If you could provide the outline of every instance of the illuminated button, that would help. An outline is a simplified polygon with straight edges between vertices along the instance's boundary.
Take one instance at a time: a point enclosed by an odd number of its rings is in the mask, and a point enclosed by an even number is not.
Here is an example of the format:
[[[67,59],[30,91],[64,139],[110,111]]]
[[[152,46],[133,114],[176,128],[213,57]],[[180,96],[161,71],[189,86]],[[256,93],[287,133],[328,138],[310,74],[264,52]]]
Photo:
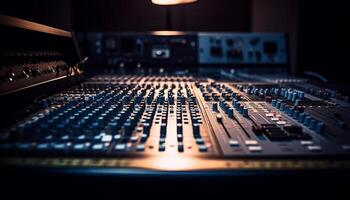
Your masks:
[[[178,141],[182,141],[183,139],[183,135],[182,134],[178,134],[177,137]]]
[[[85,144],[75,144],[73,147],[74,150],[85,150],[85,146],[86,148]]]
[[[61,139],[64,140],[68,140],[69,139],[69,135],[64,135],[66,136],[62,136]]]
[[[51,135],[49,135],[45,137],[45,140],[52,140],[53,138],[53,136]]]
[[[266,115],[265,113],[266,117],[274,117],[274,113],[266,113]]]
[[[125,151],[127,146],[125,145],[127,144],[118,144],[115,146],[115,150],[118,151]]]
[[[160,132],[161,137],[165,137],[166,135],[167,124],[166,123],[162,123],[161,125]]]
[[[145,145],[144,144],[140,144],[136,146],[136,150],[139,151],[144,151],[145,147]]]
[[[36,148],[40,150],[47,150],[49,148],[49,144],[47,143],[41,143],[37,145]]]
[[[204,144],[204,140],[201,138],[196,138],[195,140],[197,144]]]
[[[148,136],[147,134],[142,134],[141,137],[141,142],[145,142],[147,140]]]
[[[115,135],[114,138],[116,140],[117,140],[121,139],[121,135],[117,134],[119,135]]]
[[[248,149],[250,152],[262,152],[262,147],[260,146],[249,146]]]
[[[202,152],[207,152],[208,149],[207,148],[205,145],[199,145],[199,151]]]
[[[54,144],[53,147],[54,149],[59,150],[65,150],[67,146],[65,145],[67,144],[61,143],[57,143],[59,144]]]
[[[255,140],[246,140],[245,143],[247,146],[253,146],[258,144],[259,143]]]
[[[101,139],[102,142],[111,142],[112,140],[112,135],[103,135]]]
[[[311,146],[309,146],[306,148],[310,151],[314,152],[318,152],[322,151],[322,147],[321,146],[313,145]]]
[[[97,142],[101,140],[102,139],[102,135],[97,135],[93,137],[93,140],[96,140]]]
[[[160,138],[159,141],[159,143],[165,143],[165,138]]]
[[[177,124],[177,132],[178,134],[182,134],[183,130],[182,124],[178,123],[180,124]]]
[[[101,143],[97,143],[99,144],[95,144],[92,146],[92,150],[103,150],[104,149],[104,145]]]
[[[197,124],[192,124],[193,133],[194,137],[197,137],[195,138],[200,137],[200,125],[196,123]]]
[[[160,145],[159,146],[159,151],[161,152],[165,151],[165,146],[166,145],[162,144]]]
[[[178,150],[179,152],[183,152],[184,150],[184,146],[182,142],[179,142],[178,145]]]
[[[238,141],[236,140],[230,140],[229,143],[230,146],[233,147],[238,147],[240,145]]]
[[[130,141],[134,143],[137,142],[138,138],[138,136],[132,136],[130,139]]]
[[[305,146],[312,145],[313,145],[313,141],[309,141],[308,140],[304,141],[300,141],[301,144]]]
[[[277,121],[276,123],[279,125],[285,125],[286,123],[286,121]]]
[[[85,135],[81,135],[76,138],[79,140],[85,140],[86,138],[86,136]]]

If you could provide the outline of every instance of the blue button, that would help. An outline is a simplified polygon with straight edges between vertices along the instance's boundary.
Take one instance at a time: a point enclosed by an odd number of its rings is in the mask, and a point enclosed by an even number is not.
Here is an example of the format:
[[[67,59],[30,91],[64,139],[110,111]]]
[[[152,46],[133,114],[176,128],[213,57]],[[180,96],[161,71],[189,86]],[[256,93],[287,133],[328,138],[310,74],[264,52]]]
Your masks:
[[[313,128],[314,130],[317,123],[317,120],[313,119],[311,119],[309,124],[309,128],[313,130]]]
[[[282,111],[284,111],[286,103],[285,105],[285,103],[281,103],[280,106],[279,110]]]
[[[232,108],[229,108],[228,111],[228,116],[229,118],[233,118],[234,114],[234,113]]]
[[[17,142],[16,147],[21,150],[26,150],[31,148],[32,147],[31,143],[18,143]]]
[[[309,126],[310,122],[312,118],[311,116],[306,116],[303,123],[305,126]]]
[[[201,138],[196,138],[195,140],[197,144],[204,144],[204,140]]]
[[[298,119],[300,112],[296,110],[293,115],[294,120],[295,119]]]
[[[199,151],[202,152],[206,152],[208,150],[206,146],[204,145],[199,145]]]
[[[277,102],[274,98],[272,101],[272,106],[275,107],[276,107],[276,104]]]
[[[319,134],[323,134],[324,133],[325,125],[323,122],[318,122],[316,125],[315,132]]]
[[[279,100],[276,104],[276,108],[279,109],[280,108],[281,102]]]
[[[126,144],[118,144],[115,146],[115,150],[118,151],[125,151],[126,149]]]
[[[136,150],[139,151],[144,151],[145,149],[145,145],[144,144],[140,144],[136,146]]]
[[[248,109],[247,108],[243,108],[242,113],[242,114],[244,117],[248,117]]]
[[[163,144],[159,145],[159,151],[163,152],[164,150],[165,152],[165,146],[166,145]]]
[[[104,144],[100,143],[96,144],[95,143],[92,147],[92,150],[98,151],[99,150],[103,150],[104,148]]]
[[[49,144],[47,143],[39,143],[41,144],[37,144],[36,148],[39,150],[45,150],[49,149]]]
[[[305,113],[300,113],[302,114],[299,114],[298,120],[300,123],[304,123],[303,122],[305,118]]]
[[[291,107],[289,111],[288,115],[292,117],[294,115],[295,109]]]
[[[65,150],[67,147],[65,143],[55,143],[57,144],[53,144],[53,148],[56,150]]]
[[[75,144],[73,147],[74,150],[85,150],[86,146],[85,144]]]

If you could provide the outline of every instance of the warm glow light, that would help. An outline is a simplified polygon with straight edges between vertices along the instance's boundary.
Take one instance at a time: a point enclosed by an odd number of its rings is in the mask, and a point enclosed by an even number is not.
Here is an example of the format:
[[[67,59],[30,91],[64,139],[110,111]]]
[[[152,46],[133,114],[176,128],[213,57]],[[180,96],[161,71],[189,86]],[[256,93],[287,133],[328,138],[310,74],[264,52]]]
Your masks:
[[[162,157],[156,158],[153,161],[150,165],[151,166],[157,169],[174,170],[183,170],[190,167],[194,166],[196,163],[193,159],[186,157],[181,157],[177,156],[174,154],[175,155],[170,155]]]
[[[177,31],[154,31],[150,33],[154,34],[152,35],[163,36],[170,36],[183,35],[184,33],[185,32]]]
[[[184,4],[196,2],[198,0],[152,0],[152,3],[159,5],[175,5]]]

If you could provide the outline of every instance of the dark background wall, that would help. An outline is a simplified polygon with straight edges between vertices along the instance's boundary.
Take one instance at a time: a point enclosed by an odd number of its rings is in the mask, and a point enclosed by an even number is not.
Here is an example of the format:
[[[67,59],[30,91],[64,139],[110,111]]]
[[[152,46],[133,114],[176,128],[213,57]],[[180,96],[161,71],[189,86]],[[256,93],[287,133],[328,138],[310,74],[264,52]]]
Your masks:
[[[72,11],[71,0],[6,0],[1,2],[0,7],[0,14],[3,14],[13,16],[24,19],[64,29],[68,30],[72,30]]]
[[[350,68],[350,18],[349,3],[346,1],[323,1],[309,0],[307,1],[301,1],[299,8],[299,20],[298,59],[298,72],[309,70],[318,72],[333,82],[344,83],[350,84],[349,76]]]
[[[299,2],[295,0],[252,0],[252,13],[251,28],[253,32],[284,32],[288,33],[289,37],[290,45],[290,56],[291,66],[290,73],[295,74],[297,70],[297,66],[298,32],[298,25],[297,21],[298,17],[298,8]]]
[[[292,0],[199,0],[197,3],[183,6],[172,6],[172,22],[174,30],[195,31],[259,31],[288,32],[291,48],[291,72],[300,74],[307,70],[318,72],[335,82],[348,83],[347,71],[350,64],[348,57],[350,52],[348,20],[350,16],[346,1]],[[165,7],[151,4],[150,0],[25,0],[6,0],[1,3],[0,14],[6,14],[69,30],[82,31],[148,31],[165,29]]]
[[[166,9],[164,6],[159,6],[152,4],[150,0],[105,0],[101,1],[91,0],[73,1],[73,6],[74,16],[73,23],[75,30],[101,30],[124,31],[144,31],[165,30],[165,23]],[[243,0],[201,0],[194,4],[171,6],[173,29],[187,31],[250,31],[251,1]]]

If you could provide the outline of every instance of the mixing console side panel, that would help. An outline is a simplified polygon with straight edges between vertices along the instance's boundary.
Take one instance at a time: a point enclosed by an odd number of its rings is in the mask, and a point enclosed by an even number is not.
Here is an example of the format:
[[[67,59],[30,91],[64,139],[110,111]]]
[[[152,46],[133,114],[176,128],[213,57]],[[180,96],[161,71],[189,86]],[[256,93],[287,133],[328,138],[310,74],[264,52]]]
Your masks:
[[[268,85],[252,86],[248,84],[244,86],[238,84],[207,82],[209,83],[197,83],[198,89],[202,92],[201,98],[205,103],[205,109],[208,114],[221,148],[225,156],[293,156],[338,155],[346,155],[349,148],[349,138],[347,125],[349,122],[348,118],[349,112],[344,112],[348,107],[338,106],[329,104],[319,105],[316,106],[311,104],[310,96],[300,91],[288,89],[277,85],[272,86]],[[342,116],[342,121],[338,120],[338,123],[342,126],[335,126],[334,121],[337,115]],[[322,102],[319,98],[314,104]],[[329,113],[339,113],[333,116]]]

